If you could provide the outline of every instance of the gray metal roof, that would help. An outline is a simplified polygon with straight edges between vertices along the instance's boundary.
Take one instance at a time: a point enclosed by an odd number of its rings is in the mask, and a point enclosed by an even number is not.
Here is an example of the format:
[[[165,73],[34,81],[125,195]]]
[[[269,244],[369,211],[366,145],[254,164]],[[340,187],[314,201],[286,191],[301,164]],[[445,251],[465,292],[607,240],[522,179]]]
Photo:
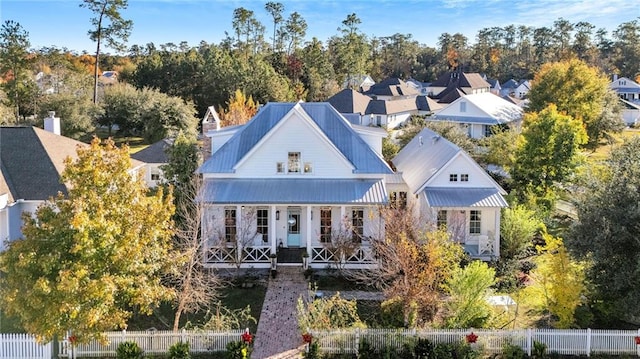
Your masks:
[[[414,194],[440,169],[458,153],[462,150],[457,146],[430,129],[425,128],[408,143],[398,154],[392,161],[397,170],[402,173],[403,178],[411,190]]]
[[[233,173],[233,167],[295,106],[299,104],[302,109],[318,126],[325,135],[351,163],[355,168],[353,173],[392,173],[391,169],[381,157],[370,148],[367,144],[353,129],[348,121],[343,117],[328,103],[301,103],[269,103],[260,110],[257,115],[237,132],[199,168],[198,173]]]
[[[168,156],[165,151],[171,146],[172,140],[167,139],[163,139],[135,153],[131,154],[130,158],[147,163],[168,163]]]
[[[455,208],[460,207],[507,207],[508,205],[506,201],[499,192],[498,188],[475,188],[429,187],[424,192],[430,207],[451,207]]]
[[[384,204],[388,203],[386,187],[383,180],[369,179],[311,179],[301,178],[299,179],[209,179],[205,180],[201,199],[208,203],[223,204],[328,204],[334,205],[347,204]]]

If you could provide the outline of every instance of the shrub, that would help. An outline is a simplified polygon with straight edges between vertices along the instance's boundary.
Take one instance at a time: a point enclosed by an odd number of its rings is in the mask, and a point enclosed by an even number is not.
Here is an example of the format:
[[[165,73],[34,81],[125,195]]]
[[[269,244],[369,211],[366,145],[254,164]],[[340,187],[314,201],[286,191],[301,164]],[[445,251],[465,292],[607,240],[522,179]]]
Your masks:
[[[190,351],[189,344],[188,342],[178,342],[170,347],[169,350],[169,359],[190,359],[191,357],[189,351]]]
[[[510,344],[506,344],[503,348],[503,358],[506,359],[523,359],[527,356],[523,349],[516,345],[512,344],[508,343]]]
[[[427,339],[419,337],[414,349],[414,354],[415,358],[419,359],[434,358],[435,356],[435,346],[432,342]]]
[[[248,344],[243,341],[235,341],[227,344],[226,349],[227,349],[226,354],[226,359],[244,359],[249,358],[250,351]]]
[[[544,343],[537,341],[533,340],[533,357],[538,359],[545,358],[546,356],[547,345]]]
[[[116,350],[116,359],[139,359],[143,358],[143,351],[136,342],[126,341],[119,344]]]
[[[313,340],[309,345],[309,349],[308,352],[304,353],[304,359],[319,359],[320,357],[319,349],[319,345],[317,340]]]

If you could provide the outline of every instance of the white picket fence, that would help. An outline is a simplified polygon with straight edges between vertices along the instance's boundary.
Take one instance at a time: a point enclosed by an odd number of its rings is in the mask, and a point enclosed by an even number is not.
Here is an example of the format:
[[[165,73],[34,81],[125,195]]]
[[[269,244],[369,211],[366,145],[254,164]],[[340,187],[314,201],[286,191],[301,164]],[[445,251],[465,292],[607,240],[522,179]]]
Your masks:
[[[201,352],[224,352],[228,343],[241,340],[242,330],[226,331],[222,332],[216,331],[189,331],[183,330],[179,332],[167,331],[133,331],[107,332],[103,333],[106,343],[95,340],[88,343],[71,346],[68,338],[60,342],[59,349],[59,357],[75,358],[80,357],[107,357],[111,356],[115,357],[117,348],[120,343],[129,341],[137,343],[140,348],[147,354],[164,354],[168,352],[169,347],[179,342],[189,342],[190,352],[194,353]]]
[[[52,356],[52,344],[48,343],[43,345],[39,344],[33,336],[26,334],[0,334],[0,359],[14,359],[18,358],[25,359],[50,359]]]
[[[326,353],[342,353],[353,354],[357,353],[359,342],[364,339],[374,348],[381,349],[388,346],[400,350],[405,343],[415,342],[419,338],[424,338],[434,343],[457,343],[464,342],[466,336],[472,332],[477,335],[477,347],[484,352],[490,354],[501,353],[506,344],[516,345],[523,349],[527,354],[531,355],[534,342],[544,343],[547,347],[547,353],[554,353],[572,355],[589,355],[597,353],[616,355],[631,355],[640,356],[640,346],[636,344],[636,338],[640,337],[640,330],[594,330],[590,329],[570,330],[540,329],[507,330],[463,329],[401,330],[379,329],[357,329],[353,330],[315,331],[310,332],[318,340],[320,351]]]

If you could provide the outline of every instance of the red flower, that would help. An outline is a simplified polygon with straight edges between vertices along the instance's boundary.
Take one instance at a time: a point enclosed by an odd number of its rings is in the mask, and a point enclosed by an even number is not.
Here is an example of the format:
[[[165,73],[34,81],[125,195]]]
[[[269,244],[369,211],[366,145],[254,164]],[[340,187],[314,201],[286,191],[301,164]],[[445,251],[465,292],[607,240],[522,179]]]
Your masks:
[[[251,344],[253,337],[250,333],[248,329],[246,329],[244,333],[241,336],[242,341],[248,344]]]
[[[303,342],[306,343],[311,343],[313,338],[312,334],[308,333],[306,333],[302,335]]]
[[[72,336],[69,336],[68,340],[71,344],[75,344],[76,340],[77,342],[77,337],[74,335],[70,335]]]
[[[478,336],[472,332],[471,333],[465,336],[466,340],[467,343],[472,344],[477,342]]]
[[[635,336],[637,337],[634,337],[636,345],[640,345],[640,336]]]

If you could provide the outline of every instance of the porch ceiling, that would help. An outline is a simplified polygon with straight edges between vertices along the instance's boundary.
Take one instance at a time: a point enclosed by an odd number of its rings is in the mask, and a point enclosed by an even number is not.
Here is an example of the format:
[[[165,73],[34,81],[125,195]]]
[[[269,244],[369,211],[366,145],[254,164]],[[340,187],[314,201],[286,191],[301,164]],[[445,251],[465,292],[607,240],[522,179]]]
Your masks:
[[[461,187],[455,188],[433,187],[424,190],[427,201],[431,207],[509,207],[506,201],[496,188],[469,188]]]
[[[387,192],[383,180],[371,179],[241,179],[208,179],[204,181],[202,200],[208,203],[221,204],[352,204],[388,204]]]

